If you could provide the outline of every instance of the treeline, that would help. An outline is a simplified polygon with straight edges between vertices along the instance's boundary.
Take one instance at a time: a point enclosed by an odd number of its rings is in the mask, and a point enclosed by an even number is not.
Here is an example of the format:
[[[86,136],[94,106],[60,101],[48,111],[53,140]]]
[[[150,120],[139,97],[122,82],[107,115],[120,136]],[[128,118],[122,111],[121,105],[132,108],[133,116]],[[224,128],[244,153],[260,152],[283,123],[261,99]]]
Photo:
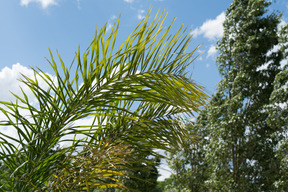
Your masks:
[[[216,60],[219,72],[222,76],[222,80],[218,84],[217,91],[212,95],[209,103],[198,116],[196,122],[190,125],[190,130],[199,137],[199,142],[190,144],[190,150],[184,150],[178,153],[171,154],[170,165],[173,170],[174,174],[164,182],[166,186],[164,191],[189,191],[193,192],[212,191],[252,192],[259,191],[288,191],[288,114],[287,104],[288,100],[288,72],[287,68],[288,44],[288,24],[281,25],[281,13],[269,10],[271,2],[263,0],[234,0],[226,12],[226,18],[224,24],[224,34],[222,38],[217,44],[218,56]]]

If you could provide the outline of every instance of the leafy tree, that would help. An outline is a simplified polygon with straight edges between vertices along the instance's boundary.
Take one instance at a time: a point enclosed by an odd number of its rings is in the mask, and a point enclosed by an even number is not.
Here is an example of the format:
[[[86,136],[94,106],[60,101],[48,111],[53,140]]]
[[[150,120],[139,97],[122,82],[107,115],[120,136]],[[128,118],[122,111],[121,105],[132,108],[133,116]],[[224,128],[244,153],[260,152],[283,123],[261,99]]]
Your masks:
[[[271,3],[264,0],[234,0],[226,12],[226,18],[224,24],[224,34],[222,38],[217,44],[218,53],[217,62],[219,71],[223,78],[219,83],[216,92],[212,97],[209,103],[197,118],[195,128],[191,129],[200,133],[201,137],[197,149],[193,152],[180,155],[184,162],[190,161],[178,174],[183,175],[190,171],[189,166],[196,167],[197,172],[191,170],[190,181],[201,173],[206,173],[194,180],[194,188],[203,187],[198,191],[274,191],[278,188],[284,187],[287,177],[284,173],[287,169],[287,161],[281,158],[287,154],[286,141],[282,148],[277,148],[283,135],[287,134],[287,126],[286,111],[281,109],[282,113],[276,107],[274,112],[267,107],[276,99],[287,102],[287,97],[272,96],[278,87],[283,87],[287,80],[279,82],[286,72],[281,69],[280,65],[284,58],[283,50],[279,49],[287,37],[287,33],[279,34],[279,26],[281,15],[274,12],[268,12],[268,8]],[[189,180],[179,179],[182,186],[189,187]],[[280,126],[276,124],[275,119],[286,123]],[[282,95],[286,94],[286,90],[282,90]],[[276,118],[272,121],[272,116]]]
[[[279,174],[279,161],[276,157],[275,148],[277,144],[277,139],[271,135],[277,130],[276,126],[267,123],[269,112],[264,108],[269,102],[269,98],[274,88],[273,84],[275,77],[280,71],[280,62],[283,57],[280,50],[274,51],[279,43],[278,28],[281,15],[274,13],[269,13],[267,8],[271,3],[264,0],[234,0],[226,12],[226,18],[224,24],[224,35],[217,45],[219,52],[217,60],[219,71],[223,78],[218,85],[217,92],[213,96],[207,108],[206,119],[206,127],[209,133],[208,137],[209,141],[206,157],[210,170],[210,174],[209,178],[206,182],[211,191],[275,191],[273,184]]]
[[[140,163],[135,163],[131,165],[132,167],[131,169],[127,171],[127,177],[128,178],[123,181],[124,184],[128,189],[137,191],[142,192],[150,192],[154,189],[156,188],[158,176],[158,172],[157,167],[160,163],[160,159],[158,158],[154,158],[152,159],[148,157],[143,157],[141,158],[146,159],[146,162],[143,161],[140,165]],[[141,157],[141,155],[136,155],[136,157]]]
[[[279,46],[281,51],[284,55],[285,60],[282,60],[283,70],[276,75],[274,82],[274,89],[270,97],[270,102],[266,109],[269,111],[268,125],[278,127],[272,135],[272,137],[275,137],[279,142],[277,146],[276,157],[281,161],[278,180],[276,180],[274,184],[277,191],[283,191],[283,192],[288,190],[288,177],[287,173],[288,169],[288,158],[287,154],[288,148],[288,140],[287,136],[288,126],[288,105],[287,107],[288,101],[288,91],[287,93],[288,85],[288,62],[287,64],[288,58],[288,23],[280,30],[280,44]]]
[[[204,181],[208,179],[207,165],[206,161],[204,161],[206,149],[205,150],[205,145],[207,145],[207,137],[206,139],[207,134],[204,130],[202,124],[201,126],[196,123],[190,122],[187,126],[192,134],[196,136],[194,140],[190,140],[189,148],[184,149],[179,152],[170,154],[171,156],[169,160],[169,167],[175,172],[169,177],[173,180],[167,188],[171,188],[172,186],[180,191],[185,190],[192,192],[207,191]],[[201,114],[205,112],[202,110]]]
[[[159,181],[157,182],[157,186],[152,190],[150,191],[153,192],[163,192],[165,191],[165,187],[171,184],[173,180],[173,179],[174,178],[171,177],[167,178],[163,181]]]
[[[178,114],[190,114],[194,111],[198,112],[200,107],[205,103],[206,96],[200,87],[187,77],[186,67],[193,61],[193,54],[195,50],[187,52],[191,37],[180,28],[175,34],[170,34],[172,24],[166,28],[162,27],[166,16],[159,13],[152,22],[148,23],[149,14],[135,29],[120,46],[118,50],[114,48],[118,31],[119,21],[114,24],[110,34],[106,34],[106,26],[96,32],[93,41],[87,50],[82,55],[79,49],[75,56],[75,63],[70,66],[66,66],[58,53],[59,62],[56,61],[51,51],[50,65],[54,71],[54,78],[38,68],[32,68],[35,74],[34,78],[23,77],[20,81],[30,88],[35,98],[28,98],[27,93],[23,92],[22,96],[13,94],[17,99],[16,103],[1,101],[1,110],[6,119],[2,120],[0,130],[8,128],[16,131],[17,135],[11,136],[0,131],[0,159],[8,169],[1,179],[1,191],[89,191],[112,188],[126,189],[122,182],[133,163],[145,163],[145,158],[132,156],[135,154],[144,154],[153,157],[162,157],[154,151],[160,149],[168,151],[172,151],[186,146],[185,142],[189,136],[182,119]],[[45,82],[49,88],[43,88],[39,81]]]

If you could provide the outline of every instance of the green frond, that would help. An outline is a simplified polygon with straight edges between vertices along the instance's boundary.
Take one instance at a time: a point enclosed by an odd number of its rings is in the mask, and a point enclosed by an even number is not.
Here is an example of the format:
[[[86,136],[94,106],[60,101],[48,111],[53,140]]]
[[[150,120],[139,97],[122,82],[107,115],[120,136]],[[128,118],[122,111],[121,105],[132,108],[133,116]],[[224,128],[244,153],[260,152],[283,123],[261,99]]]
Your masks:
[[[87,191],[90,186],[94,185],[100,187],[121,187],[122,169],[128,168],[130,157],[121,146],[128,146],[135,151],[149,155],[160,156],[154,149],[173,150],[185,147],[187,138],[191,137],[186,128],[185,123],[181,114],[192,115],[204,104],[207,97],[202,88],[186,76],[186,69],[193,60],[195,50],[189,52],[188,47],[192,37],[180,27],[176,34],[171,34],[172,24],[164,29],[164,23],[167,13],[159,11],[153,21],[149,20],[150,10],[146,17],[117,49],[115,48],[120,19],[117,20],[108,35],[105,26],[100,31],[96,30],[94,38],[88,49],[82,55],[79,49],[75,54],[74,65],[67,67],[57,51],[59,62],[55,60],[51,49],[49,62],[54,72],[54,78],[38,68],[32,68],[35,74],[34,78],[23,77],[20,81],[30,88],[37,102],[33,104],[26,94],[22,89],[22,96],[13,94],[18,99],[16,103],[1,101],[1,110],[6,119],[0,123],[0,129],[7,128],[15,130],[18,135],[13,137],[0,132],[1,161],[9,168],[9,177],[5,178],[7,183],[1,183],[4,189],[8,187],[10,191],[49,190],[55,186],[58,191],[62,186],[67,190],[76,187],[80,190]],[[85,146],[91,154],[108,140],[120,148],[112,149],[105,145],[103,153],[87,156],[82,152],[79,160],[74,154]],[[76,173],[81,175],[85,166],[91,166],[93,172],[89,172],[79,178],[75,177]],[[100,164],[89,164],[92,157],[96,158]],[[110,162],[118,169],[111,169],[104,164]],[[49,87],[44,89],[40,80]],[[78,123],[85,120],[91,124]],[[117,149],[117,155],[112,151]],[[106,184],[107,179],[112,182]],[[53,186],[52,181],[58,184]]]

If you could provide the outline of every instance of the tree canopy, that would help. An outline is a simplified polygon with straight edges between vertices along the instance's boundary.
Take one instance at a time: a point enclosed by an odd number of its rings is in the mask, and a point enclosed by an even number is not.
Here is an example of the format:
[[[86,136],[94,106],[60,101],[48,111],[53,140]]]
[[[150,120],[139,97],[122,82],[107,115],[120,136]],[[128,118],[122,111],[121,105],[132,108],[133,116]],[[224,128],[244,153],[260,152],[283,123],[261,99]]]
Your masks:
[[[190,191],[286,191],[287,177],[287,164],[286,156],[287,149],[287,121],[286,115],[287,109],[287,93],[286,89],[287,81],[287,69],[282,67],[287,57],[287,26],[279,27],[281,14],[268,9],[271,2],[264,0],[234,0],[226,12],[225,20],[223,24],[224,34],[222,38],[217,44],[218,56],[216,61],[222,80],[218,83],[217,90],[213,95],[209,103],[199,115],[194,126],[190,129],[201,136],[201,142],[191,145],[191,152],[180,155],[180,159],[184,168],[180,169],[179,175],[187,174],[186,181],[180,178],[181,187],[188,187]]]

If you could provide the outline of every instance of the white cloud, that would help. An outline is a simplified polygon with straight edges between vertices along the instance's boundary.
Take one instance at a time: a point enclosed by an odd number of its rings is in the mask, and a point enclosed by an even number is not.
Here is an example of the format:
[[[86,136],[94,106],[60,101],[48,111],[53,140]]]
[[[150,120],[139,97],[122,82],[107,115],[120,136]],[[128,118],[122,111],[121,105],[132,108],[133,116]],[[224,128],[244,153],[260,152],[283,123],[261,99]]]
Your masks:
[[[133,1],[135,0],[124,0],[124,2],[131,3],[135,2]]]
[[[0,72],[0,88],[1,86],[0,99],[2,101],[13,101],[15,100],[10,91],[16,94],[17,95],[21,95],[21,89],[18,87],[22,85],[23,87],[22,87],[25,92],[29,90],[29,88],[24,86],[23,86],[24,85],[17,80],[21,78],[22,78],[21,73],[26,76],[30,78],[32,78],[34,75],[33,71],[22,65],[18,63],[13,65],[12,66],[11,68],[7,67],[3,68]]]
[[[193,37],[198,37],[196,36],[202,35],[210,40],[214,40],[223,36],[224,29],[223,28],[223,23],[225,19],[225,14],[223,11],[221,14],[216,17],[216,19],[210,19],[204,22],[201,27],[197,28],[191,32],[191,35],[193,35]]]
[[[172,172],[172,170],[168,165],[167,161],[164,157],[164,159],[161,159],[161,162],[159,166],[158,167],[159,174],[158,181],[163,181],[167,178],[169,178]],[[155,152],[157,152],[159,154],[167,157],[167,153],[163,150],[159,149],[156,149]]]
[[[144,12],[145,14],[145,10],[138,10],[137,18],[140,20],[144,19],[145,17]]]
[[[158,181],[164,181],[165,179],[170,177],[172,171],[169,167],[166,161],[167,160],[163,160],[161,163],[161,164],[158,168],[158,169],[160,176],[158,177]]]
[[[278,25],[278,29],[279,29],[287,24],[287,22],[282,19],[281,19],[279,24]]]
[[[212,57],[214,57],[216,54],[217,53],[216,46],[212,45],[211,45],[209,49],[207,54],[207,58]]]
[[[111,24],[113,23],[108,22],[106,28],[106,32],[110,31],[111,30],[113,25]]]
[[[15,101],[15,97],[10,93],[12,92],[17,95],[21,96],[22,92],[20,88],[21,87],[22,89],[27,95],[29,99],[33,100],[34,96],[30,89],[24,84],[19,81],[19,79],[23,79],[23,77],[21,74],[25,75],[29,78],[34,79],[34,71],[24,66],[19,63],[15,64],[13,64],[11,68],[7,67],[4,67],[0,72],[0,88],[1,86],[0,99],[2,101]],[[47,89],[48,87],[47,83],[38,76],[36,76],[39,84],[43,89]],[[47,73],[51,78],[51,80],[55,78],[51,75]]]
[[[21,0],[20,4],[22,5],[20,6],[28,6],[29,4],[34,2],[35,3],[40,3],[42,8],[45,9],[50,6],[53,5],[57,5],[57,4],[56,0]]]
[[[114,21],[116,21],[114,20],[118,18],[114,15],[112,15],[108,21],[106,28],[106,32],[110,31],[112,29]]]
[[[17,95],[23,98],[22,95],[23,95],[20,86],[27,96],[29,100],[33,105],[37,103],[34,95],[30,89],[24,84],[18,80],[24,77],[20,74],[22,74],[28,77],[29,78],[34,79],[34,74],[33,70],[28,68],[24,66],[19,63],[12,65],[11,69],[8,67],[4,67],[0,72],[0,85],[1,89],[0,94],[0,101],[15,102],[16,98],[10,93],[12,92]],[[0,127],[1,128],[1,132],[8,135],[12,137],[17,137],[17,134],[16,129],[9,127]],[[44,89],[48,88],[48,86],[45,81],[38,77],[37,75],[36,77],[40,86]],[[2,120],[6,119],[5,115],[1,112],[0,113],[0,120]],[[29,113],[28,111],[23,109],[20,114],[28,115]],[[52,79],[53,79],[53,76],[48,74]]]

